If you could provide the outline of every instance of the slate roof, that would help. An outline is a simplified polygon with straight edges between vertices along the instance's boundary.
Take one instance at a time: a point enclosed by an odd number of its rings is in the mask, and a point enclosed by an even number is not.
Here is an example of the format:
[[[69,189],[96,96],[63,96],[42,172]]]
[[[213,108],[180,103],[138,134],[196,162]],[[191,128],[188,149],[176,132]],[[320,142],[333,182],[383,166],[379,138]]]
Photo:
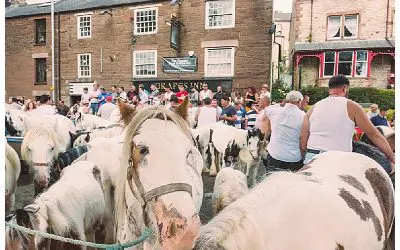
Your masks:
[[[357,49],[390,48],[395,47],[395,40],[389,40],[390,42],[383,40],[362,40],[360,41],[348,41],[334,42],[312,43],[295,43],[294,48],[294,52],[309,51],[320,51],[331,50],[352,49]]]
[[[125,5],[132,5],[149,2],[158,2],[155,0],[61,0],[54,3],[55,12],[66,12],[82,10],[90,9],[103,8]],[[45,4],[34,4],[32,5],[13,5],[5,9],[5,17],[8,18],[25,16],[29,16],[45,14],[50,14],[51,10],[51,5],[42,6]]]

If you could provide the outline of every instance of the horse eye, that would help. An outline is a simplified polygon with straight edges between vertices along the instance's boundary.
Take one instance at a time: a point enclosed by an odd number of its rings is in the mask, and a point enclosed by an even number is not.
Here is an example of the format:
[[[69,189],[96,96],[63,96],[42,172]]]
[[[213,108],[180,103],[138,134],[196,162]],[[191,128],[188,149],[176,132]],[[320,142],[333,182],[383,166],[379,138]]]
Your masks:
[[[149,151],[147,147],[142,147],[140,150],[140,154],[143,155],[145,155],[149,153]]]
[[[51,151],[53,151],[55,147],[53,146],[51,149]]]
[[[30,152],[31,150],[28,146],[27,150]]]

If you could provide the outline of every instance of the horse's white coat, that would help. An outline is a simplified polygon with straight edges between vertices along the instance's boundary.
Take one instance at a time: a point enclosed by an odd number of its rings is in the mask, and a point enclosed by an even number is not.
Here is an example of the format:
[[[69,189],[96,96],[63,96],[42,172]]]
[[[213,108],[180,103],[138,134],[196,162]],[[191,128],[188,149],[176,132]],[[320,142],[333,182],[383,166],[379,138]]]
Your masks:
[[[161,245],[165,247],[178,247],[174,244],[188,244],[187,240],[193,239],[190,235],[197,232],[199,221],[197,214],[201,206],[203,195],[203,186],[201,177],[202,161],[201,157],[191,138],[187,122],[171,111],[161,107],[151,107],[142,109],[136,113],[132,121],[127,127],[127,134],[125,139],[121,170],[116,191],[116,207],[117,237],[118,241],[125,241],[137,238],[140,234],[144,227],[144,221],[142,208],[130,189],[127,180],[128,160],[132,154],[131,141],[140,149],[144,147],[148,147],[148,152],[140,154],[137,165],[138,176],[145,192],[169,183],[186,183],[192,186],[192,198],[187,192],[177,191],[160,196],[155,200],[150,201],[146,207],[147,215],[150,222],[150,227],[154,230],[155,234],[152,240],[148,242],[151,247],[159,247],[159,239],[163,239]],[[185,224],[182,229],[178,229],[177,234],[170,238],[164,238],[166,231],[174,219],[184,218]],[[167,117],[172,120],[152,118],[155,114]],[[164,214],[155,208],[166,208]],[[175,211],[173,215],[168,215],[170,210]],[[160,223],[160,228],[156,225]]]
[[[97,229],[96,227],[100,224],[104,216],[105,208],[105,203],[103,193],[99,179],[95,179],[94,172],[95,166],[89,162],[82,161],[71,165],[63,170],[61,178],[45,192],[35,199],[33,203],[25,207],[24,210],[29,211],[34,211],[39,208],[37,212],[30,212],[30,216],[34,229],[45,233],[48,227],[52,228],[54,234],[62,236],[68,236],[72,232],[79,236],[79,239],[84,241],[88,240],[94,242],[94,234]],[[43,238],[36,236],[34,238],[37,246]],[[15,216],[10,223],[16,223]],[[7,238],[10,234],[6,231],[6,243]],[[7,230],[12,230],[8,227]]]
[[[6,113],[6,119],[7,119],[13,123],[12,126],[18,131],[20,135],[23,135],[24,133],[24,121],[27,116],[27,113],[21,110],[19,110],[10,105],[6,104],[5,115]]]
[[[26,134],[22,142],[21,149],[21,158],[27,162],[27,163],[34,172],[34,177],[35,183],[40,184],[39,186],[46,188],[50,180],[50,164],[57,159],[59,153],[65,151],[68,147],[69,141],[65,142],[59,133],[56,133],[52,127],[41,125],[31,128]],[[48,166],[36,166],[35,163],[48,163]]]
[[[339,196],[340,189],[346,189],[359,200],[368,201],[384,229],[383,216],[378,200],[370,183],[365,176],[366,170],[370,168],[376,169],[384,174],[387,184],[391,187],[390,179],[379,165],[371,159],[360,154],[344,152],[329,152],[318,155],[307,170],[312,176],[304,175],[300,173],[282,172],[273,173],[247,194],[227,207],[205,226],[201,229],[196,249],[202,249],[212,242],[219,244],[224,249],[249,249],[282,250],[305,249],[310,250],[335,249],[338,243],[346,249],[358,250],[383,249],[384,235],[379,242],[372,220],[363,221],[357,213],[347,205],[345,201]],[[358,179],[366,189],[367,195],[340,179],[338,175],[350,175]]]
[[[91,131],[90,130],[89,138],[89,142],[96,138],[110,138],[112,137],[121,135],[123,128],[119,126],[115,126],[115,127],[100,129],[95,129]],[[87,134],[82,134],[76,139],[73,145],[73,147],[76,147],[86,145],[89,143],[87,141],[86,143]]]
[[[235,170],[231,168],[224,168],[220,170],[215,179],[214,188],[212,197],[212,201],[213,211],[215,215],[233,202],[249,192],[247,184],[247,178],[245,174],[238,170]]]
[[[17,186],[17,181],[19,177],[21,169],[21,166],[19,157],[16,151],[7,143],[6,142],[5,153],[5,185],[6,189],[5,198],[5,212],[11,211],[14,210],[15,195],[15,191]]]
[[[101,127],[107,127],[113,124],[115,124],[115,122],[109,121],[99,117],[95,115],[79,113],[78,117],[76,119],[76,129],[79,130],[90,130]]]

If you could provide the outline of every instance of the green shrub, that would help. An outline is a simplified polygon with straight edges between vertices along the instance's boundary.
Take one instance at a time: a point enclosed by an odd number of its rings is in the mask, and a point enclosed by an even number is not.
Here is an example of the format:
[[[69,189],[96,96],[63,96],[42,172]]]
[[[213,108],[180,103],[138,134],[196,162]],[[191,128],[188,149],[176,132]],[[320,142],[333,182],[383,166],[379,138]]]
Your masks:
[[[380,89],[368,87],[356,87],[354,88],[350,88],[349,94],[349,98],[354,101],[360,103],[375,103],[379,105],[379,107],[385,107],[389,109],[395,109],[395,91],[387,89]],[[328,87],[308,87],[301,90],[307,93],[310,97],[310,105],[312,105],[328,96]]]
[[[285,99],[286,98],[286,94],[290,92],[290,88],[286,87],[283,81],[277,80],[272,84],[271,97],[271,101],[275,102],[279,102]]]

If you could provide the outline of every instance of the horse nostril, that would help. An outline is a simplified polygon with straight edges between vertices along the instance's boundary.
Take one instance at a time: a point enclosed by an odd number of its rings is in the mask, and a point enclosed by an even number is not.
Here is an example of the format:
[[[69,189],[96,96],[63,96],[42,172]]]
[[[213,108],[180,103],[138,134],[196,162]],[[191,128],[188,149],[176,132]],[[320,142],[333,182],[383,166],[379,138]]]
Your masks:
[[[172,222],[170,225],[169,231],[169,235],[170,237],[174,237],[176,235],[177,231],[177,226],[175,222]]]

